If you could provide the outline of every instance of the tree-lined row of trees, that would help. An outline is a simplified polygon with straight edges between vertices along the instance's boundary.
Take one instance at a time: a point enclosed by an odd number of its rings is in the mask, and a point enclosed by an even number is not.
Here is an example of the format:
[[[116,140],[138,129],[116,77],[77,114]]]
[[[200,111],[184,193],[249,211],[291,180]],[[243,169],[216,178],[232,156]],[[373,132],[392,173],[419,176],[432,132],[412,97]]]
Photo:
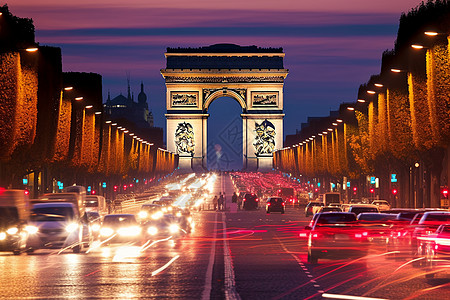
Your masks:
[[[34,27],[31,19],[22,19],[12,16],[7,7],[3,5],[1,18],[0,53],[0,186],[19,188],[25,187],[23,179],[29,180],[25,185],[32,188],[33,196],[55,189],[55,182],[60,181],[66,185],[75,183],[94,186],[100,182],[109,182],[108,187],[132,181],[138,178],[149,178],[172,172],[177,166],[177,156],[153,145],[150,140],[145,140],[118,124],[111,122],[103,112],[102,95],[102,79],[100,75],[92,73],[62,72],[61,48],[34,45]],[[15,44],[4,40],[14,35]],[[29,36],[29,26],[33,29],[33,40]],[[9,34],[3,34],[8,28],[15,32]],[[20,35],[22,31],[26,33],[21,40]],[[18,30],[24,25],[27,30]],[[28,48],[21,48],[24,44]]]
[[[450,1],[437,1],[424,3],[407,14],[401,16],[397,40],[394,49],[383,53],[380,74],[372,76],[366,84],[360,86],[357,103],[346,103],[341,105],[337,114],[309,123],[309,126],[301,131],[296,144],[276,152],[274,156],[274,164],[278,169],[291,173],[305,176],[305,178],[344,183],[344,177],[367,187],[367,176],[377,176],[381,185],[377,191],[378,196],[396,201],[395,205],[406,207],[440,206],[440,186],[447,182],[446,165],[447,160],[446,155],[450,142],[450,77],[449,44],[450,22],[446,21],[450,19]],[[396,174],[397,182],[390,182],[391,174]],[[392,195],[394,187],[398,194]]]

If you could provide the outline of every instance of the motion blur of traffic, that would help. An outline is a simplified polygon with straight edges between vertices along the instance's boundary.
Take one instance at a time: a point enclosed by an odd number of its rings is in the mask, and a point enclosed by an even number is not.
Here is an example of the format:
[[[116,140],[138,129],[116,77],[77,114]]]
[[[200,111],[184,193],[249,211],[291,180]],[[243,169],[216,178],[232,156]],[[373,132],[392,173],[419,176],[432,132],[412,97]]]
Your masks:
[[[205,209],[205,200],[211,197],[210,193],[217,177],[213,174],[198,175],[188,174],[166,179],[164,183],[144,191],[118,194],[114,201],[95,194],[90,195],[85,187],[78,185],[69,186],[56,193],[45,193],[37,199],[29,199],[28,190],[0,189],[0,250],[11,252],[17,255],[24,253],[31,254],[37,251],[51,249],[57,253],[70,252],[77,253],[84,252],[88,253],[109,246],[131,245],[145,248],[149,243],[159,240],[173,240],[182,238],[195,230],[195,214],[190,212]]]
[[[82,185],[66,186],[60,193],[46,193],[35,199],[30,199],[26,190],[0,189],[0,249],[18,255],[22,253],[32,254],[37,251],[88,253],[104,250],[111,247],[135,247],[133,251],[142,252],[155,243],[182,239],[195,232],[198,214],[202,211],[240,213],[245,217],[262,211],[269,219],[287,213],[306,219],[306,226],[296,223],[297,237],[300,252],[304,251],[308,263],[314,265],[323,261],[344,260],[363,260],[374,255],[382,255],[394,261],[400,261],[421,269],[427,279],[447,274],[450,256],[450,212],[445,208],[394,208],[387,200],[365,198],[348,200],[339,192],[318,193],[315,187],[287,174],[277,173],[263,173],[229,172],[234,193],[230,195],[218,195],[213,192],[218,177],[217,173],[176,175],[167,179],[161,184],[145,191],[119,194],[114,202],[99,195],[90,195]],[[219,202],[222,196],[228,197],[228,202]]]

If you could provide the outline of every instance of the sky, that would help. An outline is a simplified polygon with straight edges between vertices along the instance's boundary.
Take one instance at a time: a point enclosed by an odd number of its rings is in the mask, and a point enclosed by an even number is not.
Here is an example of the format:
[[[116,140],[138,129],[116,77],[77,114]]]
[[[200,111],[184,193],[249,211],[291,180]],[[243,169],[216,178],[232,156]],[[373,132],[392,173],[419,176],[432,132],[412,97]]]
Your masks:
[[[380,71],[382,51],[394,48],[400,15],[419,5],[421,0],[316,0],[312,1],[292,0],[229,0],[225,1],[207,0],[95,0],[62,1],[58,0],[14,0],[6,3],[14,16],[33,19],[36,30],[36,41],[41,44],[61,47],[63,58],[63,71],[94,72],[102,75],[104,101],[110,91],[112,97],[127,92],[127,73],[130,77],[131,87],[136,99],[143,81],[156,126],[165,128],[165,84],[159,70],[166,67],[164,53],[167,47],[198,47],[221,43],[230,43],[244,46],[255,45],[261,47],[282,47],[285,53],[284,65],[289,71],[284,88],[284,134],[294,134],[309,117],[328,116],[330,111],[339,109],[339,103],[356,101],[358,87]],[[238,117],[240,112],[234,107],[229,109]],[[223,103],[220,109],[226,109]]]

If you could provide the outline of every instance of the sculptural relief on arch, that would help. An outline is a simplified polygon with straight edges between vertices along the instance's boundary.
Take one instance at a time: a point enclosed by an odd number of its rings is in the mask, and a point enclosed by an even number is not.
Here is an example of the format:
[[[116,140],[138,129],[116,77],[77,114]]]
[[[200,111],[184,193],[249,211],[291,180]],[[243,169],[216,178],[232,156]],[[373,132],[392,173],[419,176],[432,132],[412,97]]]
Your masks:
[[[241,46],[230,44],[218,44],[212,46],[196,48],[168,48],[166,54],[166,68],[161,70],[166,86],[167,150],[180,154],[179,167],[187,171],[205,171],[207,164],[207,129],[208,109],[211,103],[217,99],[224,96],[232,98],[238,102],[242,109],[241,115],[243,127],[243,168],[249,170],[272,170],[273,151],[283,147],[283,84],[288,72],[283,65],[284,54],[281,48],[261,48],[254,46]]]

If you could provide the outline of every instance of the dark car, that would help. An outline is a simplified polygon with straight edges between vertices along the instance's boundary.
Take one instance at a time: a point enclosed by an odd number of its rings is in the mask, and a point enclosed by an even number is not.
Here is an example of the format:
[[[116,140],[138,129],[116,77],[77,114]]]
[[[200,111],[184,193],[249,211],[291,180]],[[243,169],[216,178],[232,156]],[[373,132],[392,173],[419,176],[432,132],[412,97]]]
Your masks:
[[[281,212],[283,215],[285,212],[285,203],[281,197],[271,197],[267,200],[266,207],[266,213],[277,212]]]
[[[256,194],[252,193],[248,193],[244,195],[243,202],[243,209],[246,210],[253,210],[257,209],[259,204],[259,200]]]
[[[331,212],[327,213],[316,213],[312,226],[306,226],[305,229],[309,231],[308,238],[308,262],[313,263],[317,263],[318,259],[324,257],[331,257],[340,256],[347,257],[351,255],[358,255],[365,256],[368,250],[368,232],[363,229],[359,224],[354,213],[336,212]]]

